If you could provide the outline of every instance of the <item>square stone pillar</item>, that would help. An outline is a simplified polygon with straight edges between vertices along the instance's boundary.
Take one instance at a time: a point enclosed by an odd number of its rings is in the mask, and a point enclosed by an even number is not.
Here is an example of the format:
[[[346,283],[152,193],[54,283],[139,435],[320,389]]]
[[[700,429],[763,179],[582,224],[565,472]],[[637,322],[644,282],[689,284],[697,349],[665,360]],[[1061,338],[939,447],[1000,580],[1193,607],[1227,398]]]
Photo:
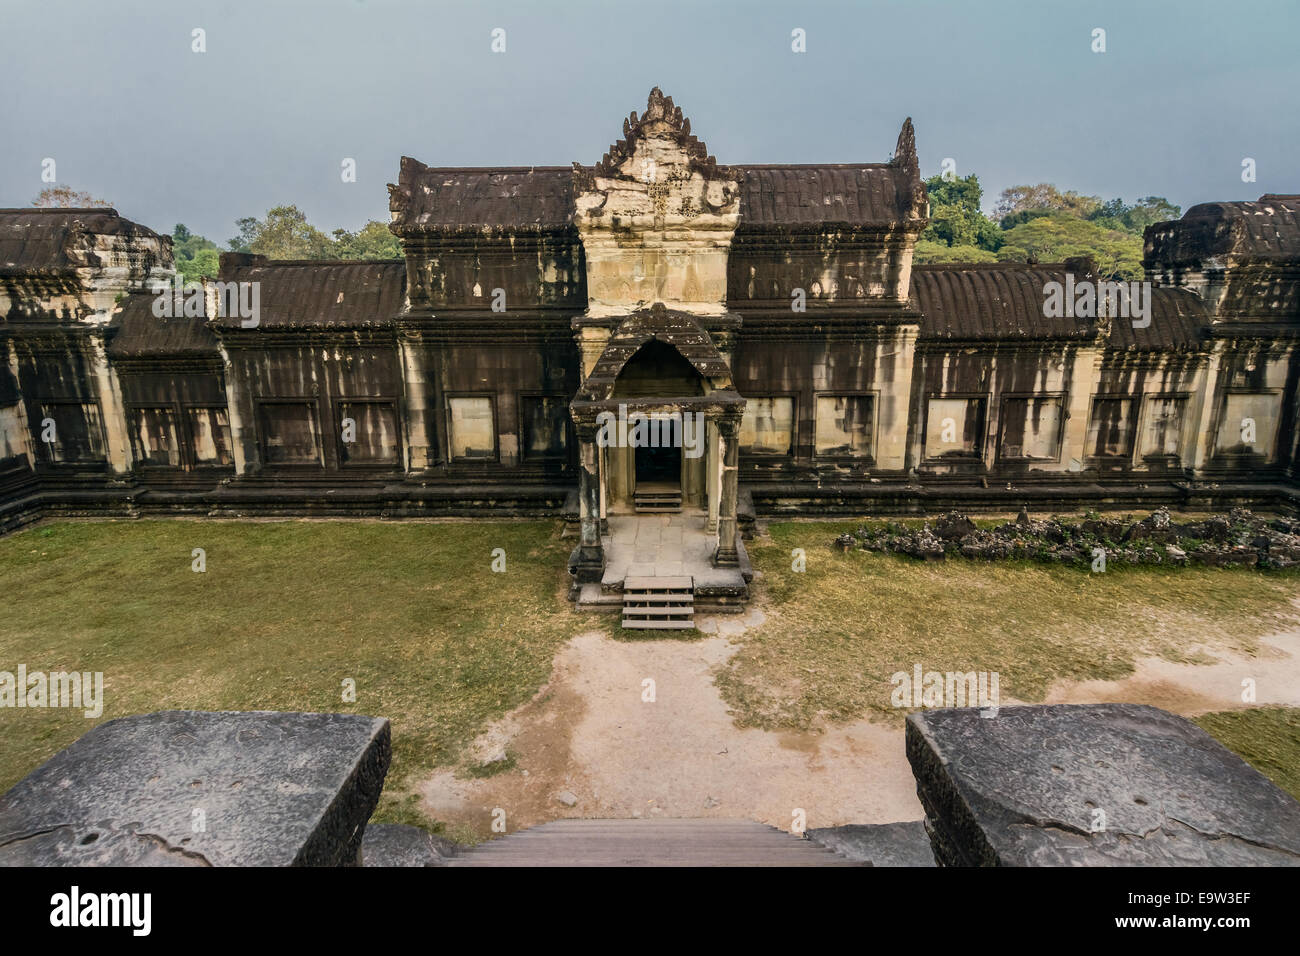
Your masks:
[[[718,530],[721,470],[719,456],[719,436],[717,424],[709,420],[706,424],[707,447],[706,485],[707,507],[706,534],[716,535]]]
[[[218,345],[223,365],[223,376],[235,471],[237,477],[256,475],[261,471],[261,451],[257,438],[255,422],[255,410],[247,387],[244,382],[241,368],[237,368],[225,344]]]
[[[1091,414],[1091,403],[1098,384],[1103,358],[1102,350],[1093,346],[1076,350],[1071,370],[1063,442],[1063,459],[1067,472],[1078,473],[1084,469],[1090,450],[1087,446],[1087,431]],[[1140,409],[1140,403],[1135,410],[1134,422],[1139,420]],[[1140,442],[1134,441],[1134,455]],[[1137,403],[1141,402],[1141,396],[1137,396]]]
[[[909,467],[908,428],[911,405],[916,343],[920,326],[907,324],[898,327],[892,340],[884,339],[876,344],[877,366],[880,385],[878,417],[880,425],[876,444],[874,471],[904,471]]]
[[[718,544],[713,559],[714,567],[739,567],[737,536],[739,421],[738,417],[726,417],[719,422],[721,458],[719,463],[720,481],[720,491],[718,503]]]
[[[115,371],[109,361],[106,350],[106,341],[101,330],[91,334],[89,344],[89,356],[96,385],[106,442],[107,459],[111,472],[120,476],[129,474],[133,465],[133,456],[128,425],[119,382]]]
[[[424,471],[436,462],[437,454],[431,454],[432,441],[429,432],[429,396],[430,390],[422,341],[418,336],[403,332],[399,334],[399,348],[403,378],[404,462],[407,473]]]
[[[1196,391],[1196,407],[1189,410],[1195,427],[1191,432],[1191,443],[1183,457],[1184,468],[1190,466],[1199,474],[1212,454],[1216,436],[1220,371],[1225,349],[1225,341],[1219,340],[1214,343],[1212,353],[1201,375],[1200,386]]]
[[[578,426],[579,459],[580,540],[570,559],[570,570],[577,584],[600,582],[604,574],[605,560],[600,536],[601,502],[600,474],[595,423],[580,422]]]

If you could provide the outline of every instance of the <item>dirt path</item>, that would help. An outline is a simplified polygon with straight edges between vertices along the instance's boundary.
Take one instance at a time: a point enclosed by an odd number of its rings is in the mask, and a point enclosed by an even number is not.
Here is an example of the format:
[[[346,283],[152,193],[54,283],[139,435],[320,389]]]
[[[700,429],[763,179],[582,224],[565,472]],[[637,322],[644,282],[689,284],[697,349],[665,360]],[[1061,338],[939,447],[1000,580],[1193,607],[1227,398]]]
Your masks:
[[[578,634],[558,654],[551,682],[533,700],[495,724],[475,745],[482,759],[505,752],[515,759],[512,768],[484,779],[458,779],[450,770],[438,771],[421,788],[426,810],[436,818],[488,837],[494,809],[505,810],[508,831],[563,817],[739,817],[789,829],[796,807],[805,811],[808,827],[921,819],[922,812],[904,753],[902,726],[862,720],[829,728],[823,733],[777,733],[736,727],[712,680],[738,647],[728,639],[759,620],[756,609],[739,618],[703,619],[701,627],[714,633],[698,640],[613,640],[596,631]],[[1258,703],[1300,704],[1300,630],[1263,639],[1257,658],[1217,656],[1221,662],[1209,665],[1176,664],[1158,659],[1142,659],[1128,680],[1054,684],[1046,700],[1051,703],[1126,701],[1151,704],[1185,715],[1241,707],[1242,678],[1254,678]],[[654,681],[654,702],[644,701],[646,679]]]
[[[1049,689],[1045,703],[1133,702],[1153,705],[1185,716],[1269,704],[1300,706],[1300,630],[1261,638],[1259,653],[1252,658],[1208,648],[1207,652],[1217,659],[1217,663],[1200,665],[1174,663],[1158,658],[1139,658],[1134,675],[1118,681],[1055,682]],[[1253,680],[1256,699],[1251,705],[1242,701],[1243,680]]]

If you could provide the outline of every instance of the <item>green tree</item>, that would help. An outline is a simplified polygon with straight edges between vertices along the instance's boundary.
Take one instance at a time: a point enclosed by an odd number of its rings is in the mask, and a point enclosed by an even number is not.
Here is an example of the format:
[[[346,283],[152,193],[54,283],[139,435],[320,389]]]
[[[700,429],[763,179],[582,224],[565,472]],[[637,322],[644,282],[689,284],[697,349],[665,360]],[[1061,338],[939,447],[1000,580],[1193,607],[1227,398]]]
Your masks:
[[[371,220],[356,233],[341,229],[334,230],[335,256],[341,259],[363,259],[368,260],[401,258],[402,252],[400,241],[389,229],[387,224],[381,221]]]
[[[177,223],[172,235],[176,271],[180,273],[184,282],[196,281],[202,278],[216,278],[219,270],[219,255],[217,245],[204,237],[194,234],[183,224]]]
[[[1141,235],[1148,226],[1158,222],[1177,219],[1181,213],[1180,207],[1171,203],[1163,197],[1150,196],[1139,199],[1131,206],[1124,203],[1122,199],[1114,199],[1102,204],[1088,219],[1111,228],[1121,229]]]
[[[239,230],[239,235],[228,240],[228,249],[233,252],[247,253],[251,252],[251,244],[257,237],[260,221],[254,217],[245,217],[237,220],[236,224]]]
[[[335,229],[331,237],[309,223],[304,213],[292,204],[272,208],[263,220],[248,216],[237,220],[239,235],[227,241],[230,251],[259,254],[274,259],[389,259],[402,257],[401,244],[383,221],[371,220],[355,233],[345,229]]]
[[[972,245],[957,245],[951,246],[944,242],[929,240],[922,238],[915,245],[913,262],[917,264],[940,263],[976,263],[997,261],[998,257],[995,252]]]
[[[286,204],[269,210],[264,220],[254,220],[252,226],[245,228],[246,220],[240,220],[241,239],[246,238],[247,251],[274,259],[317,259],[332,258],[334,254],[334,243],[329,237],[309,223],[304,213],[295,206]]]
[[[965,177],[948,179],[936,175],[925,182],[930,201],[930,224],[921,236],[922,240],[960,248],[971,247],[992,252],[1001,247],[1002,235],[997,224],[984,215],[981,210],[982,190],[976,175],[972,174]],[[959,261],[950,259],[932,259],[929,261]]]
[[[1144,275],[1141,263],[1143,250],[1141,237],[1128,232],[1107,228],[1100,224],[1078,218],[1063,211],[1033,218],[1006,231],[1004,244],[997,254],[998,259],[1004,261],[1026,261],[1059,262],[1068,257],[1088,256],[1096,260],[1101,276],[1111,278],[1140,279]]]
[[[1033,185],[1014,186],[1003,190],[995,207],[995,214],[999,219],[1004,230],[1016,227],[1027,221],[1026,217],[1015,218],[1017,214],[1031,212],[1063,212],[1079,218],[1085,218],[1093,214],[1102,204],[1100,197],[1083,195],[1073,191],[1062,192],[1051,183],[1040,183]]]

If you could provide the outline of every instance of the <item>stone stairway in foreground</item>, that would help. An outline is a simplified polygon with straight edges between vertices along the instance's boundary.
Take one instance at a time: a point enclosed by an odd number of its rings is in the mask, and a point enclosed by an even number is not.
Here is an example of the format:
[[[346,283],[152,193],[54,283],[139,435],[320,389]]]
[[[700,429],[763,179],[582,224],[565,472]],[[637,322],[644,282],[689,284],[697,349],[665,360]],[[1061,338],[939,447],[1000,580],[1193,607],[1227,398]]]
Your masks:
[[[722,819],[567,819],[547,823],[478,845],[445,863],[449,866],[472,867],[552,866],[848,866],[861,865],[815,843],[753,821]]]
[[[689,576],[655,577],[626,577],[623,586],[623,608],[622,627],[632,629],[689,629],[694,627],[694,580]]]

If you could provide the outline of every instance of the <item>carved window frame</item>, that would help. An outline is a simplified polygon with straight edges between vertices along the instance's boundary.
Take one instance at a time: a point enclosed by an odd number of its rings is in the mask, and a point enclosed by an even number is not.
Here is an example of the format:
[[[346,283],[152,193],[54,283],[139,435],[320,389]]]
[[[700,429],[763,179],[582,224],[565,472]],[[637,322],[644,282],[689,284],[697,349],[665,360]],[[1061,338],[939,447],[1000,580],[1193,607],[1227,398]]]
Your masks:
[[[565,448],[561,454],[540,454],[528,452],[525,430],[528,419],[525,409],[528,399],[553,399],[567,406],[571,399],[569,395],[550,391],[530,389],[519,391],[516,396],[518,432],[519,461],[526,463],[541,463],[570,462],[575,449],[576,439],[571,415],[565,415]]]
[[[1192,393],[1188,391],[1160,391],[1140,394],[1141,407],[1135,435],[1133,454],[1135,458],[1145,462],[1164,463],[1180,461],[1185,458],[1194,440],[1194,436],[1188,434],[1191,426]],[[1182,418],[1179,424],[1178,443],[1178,451],[1174,454],[1142,454],[1142,441],[1150,418],[1152,404],[1157,401],[1168,401],[1170,400],[1183,402]]]
[[[1063,459],[1064,449],[1064,436],[1068,414],[1068,393],[1064,391],[1052,392],[1018,392],[1003,392],[999,396],[999,416],[995,447],[996,460],[1000,463],[1015,464],[1060,464]],[[1007,424],[1007,406],[1009,401],[1036,401],[1056,401],[1059,410],[1054,438],[1055,454],[1051,456],[1003,455],[1003,440]]]
[[[498,404],[498,396],[497,392],[463,391],[444,392],[444,440],[448,464],[459,467],[500,464],[500,434]],[[491,405],[493,448],[491,456],[471,457],[456,455],[452,446],[453,432],[453,421],[452,404],[453,400],[463,398],[486,399]]]
[[[255,416],[259,455],[265,469],[290,472],[298,471],[315,473],[326,470],[325,446],[322,437],[323,419],[319,399],[315,397],[255,398]],[[310,463],[304,461],[288,462],[270,462],[268,453],[270,448],[265,411],[268,406],[291,406],[309,407],[312,412],[312,420],[317,461]]]
[[[772,399],[787,399],[791,401],[790,426],[790,450],[786,452],[756,452],[747,450],[740,441],[742,424],[737,426],[737,441],[739,455],[749,463],[783,463],[797,460],[799,456],[800,420],[800,394],[796,392],[764,392],[760,394],[745,394],[747,411],[750,402]]]
[[[340,471],[391,472],[403,468],[406,438],[401,403],[395,396],[343,396],[334,397],[331,401],[331,410],[335,427],[334,442],[335,457]],[[393,413],[393,419],[397,440],[395,457],[391,461],[369,459],[357,461],[349,460],[346,454],[347,445],[343,440],[342,431],[344,416],[343,407],[350,405],[377,405],[389,407]]]
[[[924,406],[921,417],[920,451],[921,465],[926,466],[941,466],[953,464],[983,464],[988,446],[989,420],[989,411],[991,404],[991,393],[972,391],[950,392],[932,391],[924,394]],[[937,400],[954,400],[975,401],[980,403],[980,422],[977,445],[972,451],[939,456],[930,456],[925,453],[929,443],[930,402]]]
[[[872,466],[876,463],[879,433],[880,393],[879,389],[827,389],[813,391],[811,449],[813,458],[818,461]],[[818,452],[817,426],[818,422],[818,405],[821,398],[864,398],[871,398],[871,409],[868,441],[870,450],[865,454],[823,454]]]

